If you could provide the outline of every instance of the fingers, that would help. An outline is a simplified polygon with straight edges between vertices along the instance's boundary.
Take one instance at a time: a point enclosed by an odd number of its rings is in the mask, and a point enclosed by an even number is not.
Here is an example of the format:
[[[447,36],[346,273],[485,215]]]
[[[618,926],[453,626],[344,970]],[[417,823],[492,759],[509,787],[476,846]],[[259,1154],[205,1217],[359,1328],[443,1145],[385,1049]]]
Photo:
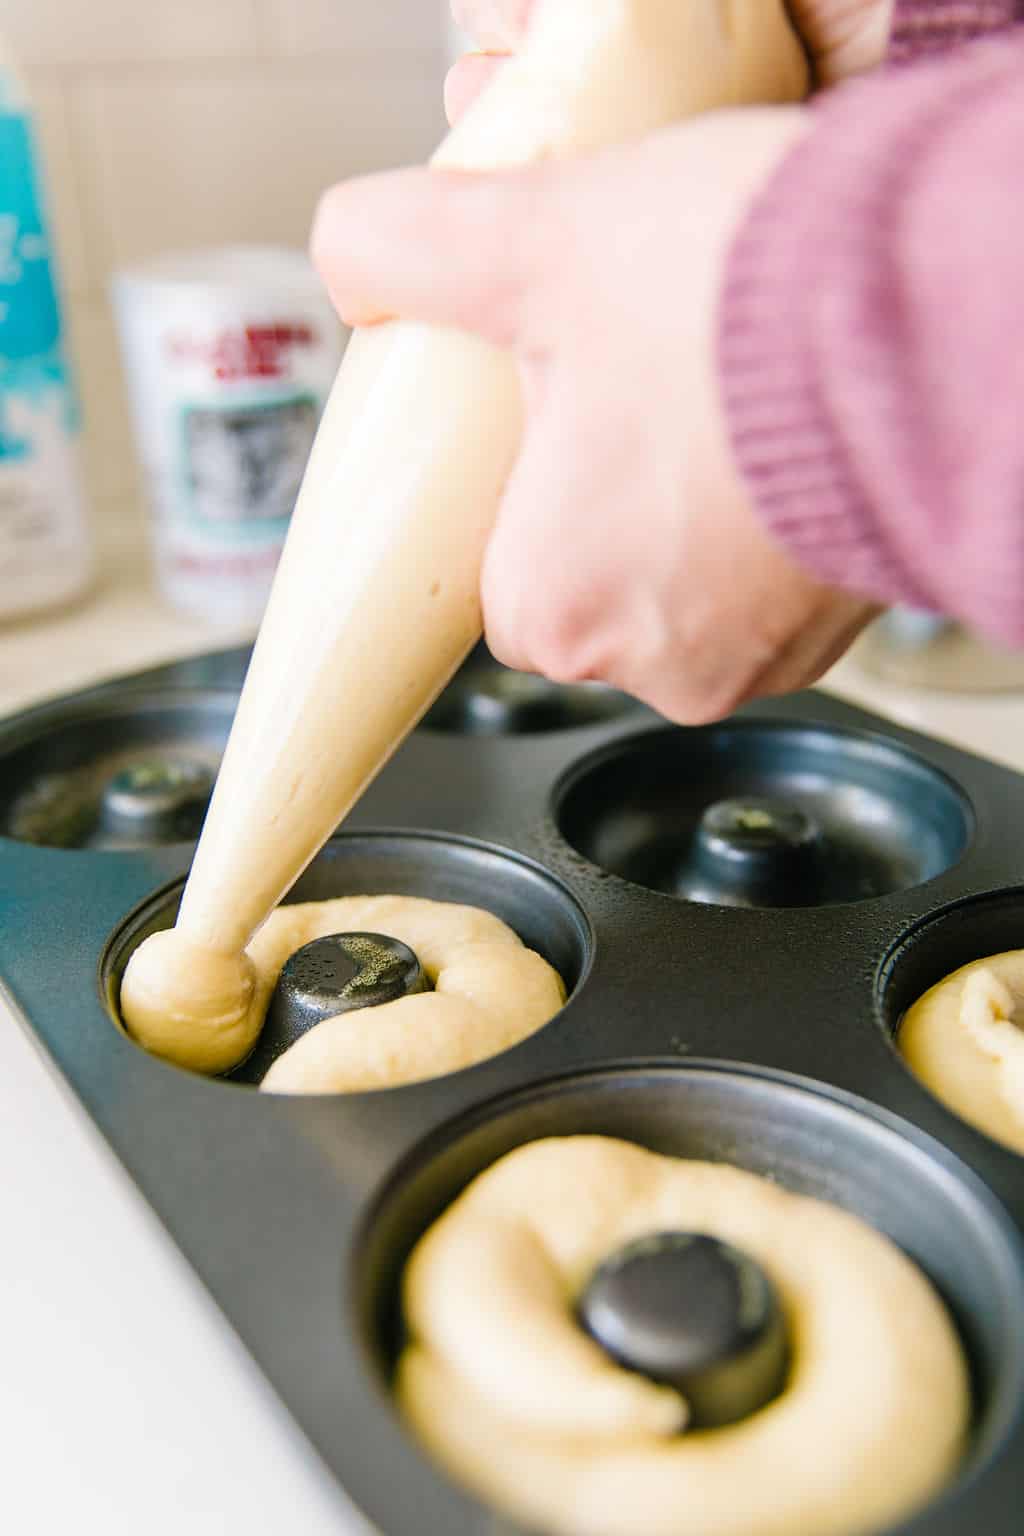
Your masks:
[[[507,665],[563,683],[597,680],[618,687],[682,723],[697,724],[729,714],[765,656],[751,657],[750,626],[733,622],[726,603],[679,584],[668,541],[678,532],[651,500],[644,506],[632,471],[634,444],[621,454],[621,423],[594,406],[592,381],[582,380],[579,369],[557,369],[527,383],[528,429],[521,455],[513,471],[485,557],[481,586],[487,642],[494,655]]]
[[[456,24],[476,41],[479,47],[484,50],[515,51],[523,42],[536,0],[452,0],[452,11]]]
[[[615,480],[614,455],[601,447],[604,434],[588,432],[589,407],[574,419],[555,385],[538,413],[535,400],[523,453],[513,473],[485,559],[482,590],[487,639],[492,652],[507,665],[565,683],[596,679],[628,692],[679,724],[700,725],[726,717],[745,701],[810,686],[838,659],[877,610],[858,598],[821,588],[776,556],[765,571],[764,556],[755,551],[750,571],[733,546],[729,559],[701,559],[701,547],[715,546],[718,518],[712,505],[696,514],[707,527],[702,538],[687,540],[686,557],[674,567],[668,537],[687,537],[669,522],[662,540],[655,506],[631,501]],[[663,553],[653,564],[623,530],[622,506],[632,505],[631,524]],[[571,464],[564,451],[565,440],[576,445]]]
[[[553,203],[549,183],[558,174],[555,168],[536,167],[495,175],[416,170],[401,171],[340,184],[324,195],[317,211],[311,243],[313,258],[345,323],[353,326],[374,324],[392,316],[469,330],[501,346],[512,346],[524,329],[524,312],[531,291],[535,253]]]
[[[448,73],[444,87],[444,102],[447,119],[451,125],[457,123],[502,66],[508,54],[497,54],[470,53],[457,60]]]
[[[543,424],[533,421],[510,477],[482,567],[481,592],[487,644],[493,655],[508,667],[565,682],[578,680],[578,657],[573,654],[574,630],[586,628],[586,616],[575,614],[577,600],[564,581],[564,553],[567,542],[567,516],[575,503],[573,466],[565,454],[552,457]]]
[[[882,63],[888,48],[892,27],[894,0],[788,0],[790,12],[814,62],[817,83],[822,86],[830,86],[842,80],[870,70]]]
[[[623,603],[619,567],[607,557],[616,530],[598,528],[587,514],[602,505],[594,477],[601,478],[601,451],[587,452],[589,409],[580,406],[578,386],[571,370],[553,378],[529,368],[523,383],[530,426],[511,476],[484,559],[481,588],[487,641],[494,655],[507,665],[563,682],[605,678],[610,632]]]

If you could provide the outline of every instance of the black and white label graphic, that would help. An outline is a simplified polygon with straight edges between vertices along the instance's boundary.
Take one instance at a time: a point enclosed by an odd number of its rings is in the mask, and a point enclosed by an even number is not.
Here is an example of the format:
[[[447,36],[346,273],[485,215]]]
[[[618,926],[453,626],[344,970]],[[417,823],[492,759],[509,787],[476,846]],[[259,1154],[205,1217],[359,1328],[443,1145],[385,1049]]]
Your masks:
[[[215,527],[221,534],[259,537],[276,531],[291,517],[319,418],[317,403],[310,395],[236,406],[192,407],[183,412],[184,475],[193,523]]]

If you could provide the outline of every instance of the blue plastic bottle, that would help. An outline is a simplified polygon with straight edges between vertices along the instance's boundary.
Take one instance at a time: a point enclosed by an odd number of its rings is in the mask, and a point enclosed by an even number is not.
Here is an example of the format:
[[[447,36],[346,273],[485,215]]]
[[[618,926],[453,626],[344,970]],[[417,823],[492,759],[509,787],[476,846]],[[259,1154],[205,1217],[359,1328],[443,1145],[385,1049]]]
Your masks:
[[[79,414],[66,346],[42,180],[38,144],[27,90],[0,44],[0,621],[72,599],[88,584],[92,559],[79,466]]]

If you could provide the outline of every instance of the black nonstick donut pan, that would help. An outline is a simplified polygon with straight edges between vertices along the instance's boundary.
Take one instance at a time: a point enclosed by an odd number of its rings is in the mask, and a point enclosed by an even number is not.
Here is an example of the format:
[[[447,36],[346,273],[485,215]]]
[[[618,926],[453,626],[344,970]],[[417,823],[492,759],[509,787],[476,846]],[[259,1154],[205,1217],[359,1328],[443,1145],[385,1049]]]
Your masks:
[[[903,1009],[947,971],[981,955],[1024,945],[1024,777],[814,693],[760,704],[717,726],[681,730],[599,686],[560,688],[506,672],[478,650],[294,889],[294,900],[391,891],[475,903],[495,911],[561,970],[571,997],[545,1029],[501,1056],[445,1078],[375,1094],[297,1098],[257,1093],[245,1066],[229,1081],[201,1079],[144,1054],[117,1025],[118,978],[140,938],[172,921],[247,662],[243,651],[217,654],[117,681],[24,713],[0,725],[0,976],[7,1000],[65,1076],[352,1501],[384,1536],[491,1536],[516,1529],[451,1485],[409,1438],[393,1408],[388,1381],[400,1334],[396,1284],[411,1244],[462,1187],[500,1154],[539,1136],[602,1132],[677,1154],[726,1160],[848,1207],[894,1238],[933,1278],[960,1328],[973,1371],[976,1427],[960,1477],[936,1503],[899,1528],[900,1536],[1017,1536],[1024,1504],[1024,1161],[959,1120],[907,1072],[892,1042]]]

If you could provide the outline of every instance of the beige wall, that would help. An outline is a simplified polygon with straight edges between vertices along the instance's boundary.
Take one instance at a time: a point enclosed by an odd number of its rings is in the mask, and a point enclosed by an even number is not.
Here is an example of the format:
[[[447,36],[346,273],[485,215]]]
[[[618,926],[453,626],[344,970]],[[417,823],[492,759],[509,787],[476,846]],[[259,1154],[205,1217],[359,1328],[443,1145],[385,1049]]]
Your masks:
[[[338,176],[424,157],[443,130],[439,104],[445,38],[441,0],[41,0],[0,0],[0,31],[19,56],[35,92],[86,417],[86,471],[92,499],[117,517],[137,518],[133,456],[106,293],[107,277],[117,266],[174,247],[243,239],[304,244],[318,192]]]

